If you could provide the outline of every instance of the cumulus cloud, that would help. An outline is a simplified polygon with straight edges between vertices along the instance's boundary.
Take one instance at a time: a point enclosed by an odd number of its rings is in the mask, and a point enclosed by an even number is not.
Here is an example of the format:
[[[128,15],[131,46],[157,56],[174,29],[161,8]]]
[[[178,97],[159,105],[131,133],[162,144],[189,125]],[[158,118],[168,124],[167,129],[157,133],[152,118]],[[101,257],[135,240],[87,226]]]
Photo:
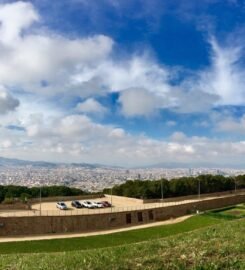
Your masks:
[[[148,52],[128,54],[119,58],[114,55],[114,40],[107,36],[98,34],[91,36],[73,38],[49,31],[40,30],[41,19],[33,4],[26,2],[16,2],[0,5],[0,84],[5,86],[0,91],[0,126],[1,153],[10,156],[12,152],[22,158],[59,160],[60,161],[79,161],[121,164],[128,165],[138,165],[170,160],[192,162],[210,160],[223,162],[240,160],[245,151],[245,141],[224,141],[202,137],[189,137],[181,132],[175,132],[171,137],[160,140],[140,135],[132,135],[119,125],[107,125],[95,122],[92,116],[103,114],[108,110],[97,101],[99,96],[117,92],[119,97],[116,106],[120,107],[122,115],[128,118],[152,116],[160,110],[167,109],[177,114],[208,112],[214,107],[226,105],[244,105],[245,101],[245,72],[241,60],[244,47],[237,45],[221,45],[212,37],[211,42],[210,66],[180,80],[177,68],[169,68],[160,63]],[[235,131],[244,134],[244,117],[237,120],[233,117],[212,119],[217,123],[217,130],[224,132]],[[64,109],[59,103],[60,96],[65,100],[81,97],[85,100],[78,104],[76,109],[68,103]],[[14,124],[22,130],[3,128]],[[169,120],[166,124],[173,127],[176,123]],[[12,89],[18,90],[18,100]],[[16,109],[17,114],[5,114]]]
[[[77,104],[76,109],[79,113],[80,112],[87,114],[91,114],[102,115],[107,112],[107,109],[97,101],[95,99],[91,98],[88,99],[83,102]]]
[[[15,110],[19,105],[19,100],[15,98],[8,93],[7,92],[3,87],[0,87],[0,114],[6,114],[7,112]]]
[[[19,155],[23,158],[34,159],[39,159],[62,161],[81,161],[123,165],[143,165],[152,164],[156,162],[167,162],[171,161],[197,163],[205,162],[208,156],[209,162],[232,163],[238,162],[243,158],[245,151],[245,141],[222,141],[205,137],[199,137],[195,136],[189,137],[181,132],[175,132],[171,137],[163,139],[154,139],[147,136],[139,135],[132,135],[128,133],[122,128],[109,125],[103,125],[95,122],[89,117],[82,115],[74,115],[54,117],[52,120],[44,115],[32,115],[29,120],[25,122],[24,129],[21,134],[17,131],[0,127],[0,138],[3,143],[0,146],[2,155],[12,156],[14,151],[15,155]]]
[[[157,102],[158,104],[157,98],[148,91],[146,89],[136,88],[133,88],[122,91],[119,98],[119,101],[122,107],[121,110],[123,115],[127,116],[148,116],[154,113],[154,112],[157,107]]]
[[[121,128],[115,128],[109,133],[109,137],[119,139],[125,138],[126,134],[124,130]]]
[[[97,65],[101,61],[111,52],[113,44],[112,38],[102,35],[96,35],[84,38],[78,38],[74,39],[48,32],[38,31],[38,28],[31,32],[27,31],[33,23],[39,19],[39,15],[31,3],[23,2],[17,2],[13,3],[0,5],[0,37],[0,55],[1,59],[0,68],[0,72],[1,84],[25,87],[25,91],[36,91],[41,94],[46,94],[53,95],[58,91],[65,92],[68,88],[72,89],[72,74],[78,70],[81,72],[89,66]],[[46,82],[45,87],[41,82]],[[26,30],[25,34],[22,30]]]
[[[239,134],[245,134],[245,115],[244,115],[240,118],[236,119],[232,117],[226,117],[222,119],[220,119],[217,123],[215,127],[216,130],[223,132]]]
[[[174,88],[171,83],[177,73],[176,70],[161,65],[148,53],[129,55],[123,59],[116,59],[112,57],[113,47],[114,42],[109,36],[97,35],[81,38],[69,38],[50,32],[38,31],[38,27],[32,32],[25,31],[31,27],[33,23],[39,20],[39,15],[32,4],[25,2],[7,4],[0,5],[1,36],[0,43],[1,51],[0,76],[2,84],[19,86],[30,92],[35,92],[41,95],[53,96],[59,93],[69,96],[91,97],[89,104],[83,104],[87,111],[95,95],[103,95],[109,92],[120,92],[120,100],[123,114],[128,117],[151,115],[158,110],[167,109],[180,113],[208,112],[214,106],[228,104],[242,104],[244,100],[244,72],[239,63],[242,50],[237,46],[221,47],[213,37],[210,42],[212,48],[211,61],[211,67],[201,71],[193,77],[184,80]],[[134,89],[144,89],[139,91],[137,96]],[[12,11],[14,15],[14,19],[9,15]],[[131,106],[135,102],[138,106]],[[16,42],[7,42],[13,40]]]
[[[18,42],[23,30],[27,28],[34,22],[39,20],[39,17],[33,6],[30,3],[26,2],[18,1],[20,2],[15,2],[13,3],[0,5],[0,20],[1,24],[0,29],[0,38],[1,42],[10,46],[11,46],[16,42]]]
[[[186,91],[185,89],[181,89],[173,90],[172,93],[173,97],[175,97],[175,101],[176,103],[171,109],[179,113],[194,113],[201,112],[206,113],[210,111],[214,105],[219,99],[219,96],[215,94],[211,94],[195,89],[195,90],[190,88]]]
[[[77,141],[87,140],[91,140],[95,137],[98,138],[108,133],[109,127],[104,126],[100,124],[94,123],[88,116],[75,114],[74,115],[62,116],[58,117],[48,118],[43,115],[31,115],[28,123],[27,121],[25,128],[29,137],[39,139],[39,140],[52,138],[53,140],[60,141],[58,140],[64,141],[79,140]]]

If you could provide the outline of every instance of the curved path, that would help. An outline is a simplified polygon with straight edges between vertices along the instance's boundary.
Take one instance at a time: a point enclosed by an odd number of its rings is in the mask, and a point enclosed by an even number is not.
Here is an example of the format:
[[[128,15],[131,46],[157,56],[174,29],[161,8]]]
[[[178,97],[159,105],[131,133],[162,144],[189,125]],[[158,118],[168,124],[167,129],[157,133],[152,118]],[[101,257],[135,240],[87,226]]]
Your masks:
[[[1,237],[0,239],[0,243],[7,242],[31,241],[36,240],[43,240],[69,238],[82,237],[100,235],[110,234],[112,233],[128,231],[132,230],[145,228],[158,226],[163,225],[173,224],[181,222],[191,217],[193,215],[186,215],[188,216],[184,216],[177,218],[164,221],[157,222],[145,224],[123,228],[122,228],[107,230],[93,232],[83,233],[75,233],[69,234],[71,233],[63,234],[43,235],[32,236],[28,236],[8,237]]]

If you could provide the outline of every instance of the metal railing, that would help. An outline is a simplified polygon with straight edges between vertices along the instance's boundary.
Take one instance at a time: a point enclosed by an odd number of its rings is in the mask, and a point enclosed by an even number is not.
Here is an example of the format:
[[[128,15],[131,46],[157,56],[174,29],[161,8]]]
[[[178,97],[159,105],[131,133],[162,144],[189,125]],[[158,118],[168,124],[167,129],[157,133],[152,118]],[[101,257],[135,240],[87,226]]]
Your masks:
[[[174,206],[190,203],[203,201],[207,200],[211,200],[217,198],[218,200],[221,196],[217,197],[212,197],[191,199],[187,200],[170,202],[163,202],[143,204],[139,205],[125,206],[116,206],[104,208],[96,208],[92,209],[84,208],[81,209],[69,208],[66,210],[48,210],[42,209],[41,212],[36,204],[37,209],[27,210],[6,210],[0,211],[0,217],[17,217],[46,216],[64,216],[87,215],[101,214],[110,213],[115,213],[122,212],[137,211],[151,209],[161,208],[165,207]],[[233,194],[231,195],[227,195],[222,197],[230,197],[238,194]]]

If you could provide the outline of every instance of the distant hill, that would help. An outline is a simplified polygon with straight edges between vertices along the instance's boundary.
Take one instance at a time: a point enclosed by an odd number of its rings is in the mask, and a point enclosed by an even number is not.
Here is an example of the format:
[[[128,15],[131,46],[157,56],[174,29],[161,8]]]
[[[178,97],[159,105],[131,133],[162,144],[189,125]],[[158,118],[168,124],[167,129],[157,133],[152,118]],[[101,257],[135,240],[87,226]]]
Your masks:
[[[0,167],[24,167],[31,166],[29,167],[51,168],[55,168],[67,166],[84,168],[88,168],[92,169],[99,168],[115,168],[117,167],[103,165],[101,164],[78,163],[59,163],[40,161],[29,161],[25,160],[15,159],[0,157]]]
[[[244,169],[245,167],[245,165],[243,164],[220,164],[205,162],[207,163],[190,163],[172,162],[165,162],[161,163],[153,164],[152,165],[141,167],[142,168],[159,168],[172,169],[181,168],[185,169],[192,168],[210,168],[208,169],[215,168],[229,168],[240,169]]]
[[[57,167],[58,165],[59,164],[49,162],[39,161],[29,161],[17,159],[13,159],[9,158],[0,157],[0,166],[5,167],[20,166],[24,166],[41,167]]]
[[[94,169],[99,168],[118,169],[122,169],[126,167],[100,164],[94,163],[96,164],[86,163],[64,163],[40,161],[29,161],[25,160],[0,157],[0,167],[12,167],[21,166],[25,167],[30,166],[30,167],[51,168],[55,168],[67,166],[74,167]],[[234,165],[228,164],[221,164],[223,165],[212,163],[191,163],[171,162],[164,162],[160,163],[144,166],[131,167],[131,169],[143,169],[150,168],[148,169],[159,168],[169,169],[184,168],[224,168],[245,169],[245,164],[238,164]]]

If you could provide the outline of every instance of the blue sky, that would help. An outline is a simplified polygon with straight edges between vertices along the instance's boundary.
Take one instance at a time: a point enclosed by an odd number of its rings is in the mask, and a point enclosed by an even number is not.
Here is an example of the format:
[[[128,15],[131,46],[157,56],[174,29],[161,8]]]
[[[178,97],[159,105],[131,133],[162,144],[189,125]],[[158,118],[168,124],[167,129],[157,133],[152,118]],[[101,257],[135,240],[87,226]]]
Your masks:
[[[236,0],[173,1],[149,0],[103,0],[99,1],[79,0],[66,0],[0,1],[0,56],[2,60],[0,64],[0,127],[1,131],[0,155],[8,157],[36,160],[88,162],[130,166],[151,164],[165,162],[204,163],[207,159],[214,163],[231,165],[244,163],[245,143],[245,55],[244,51],[245,15],[245,2]]]

